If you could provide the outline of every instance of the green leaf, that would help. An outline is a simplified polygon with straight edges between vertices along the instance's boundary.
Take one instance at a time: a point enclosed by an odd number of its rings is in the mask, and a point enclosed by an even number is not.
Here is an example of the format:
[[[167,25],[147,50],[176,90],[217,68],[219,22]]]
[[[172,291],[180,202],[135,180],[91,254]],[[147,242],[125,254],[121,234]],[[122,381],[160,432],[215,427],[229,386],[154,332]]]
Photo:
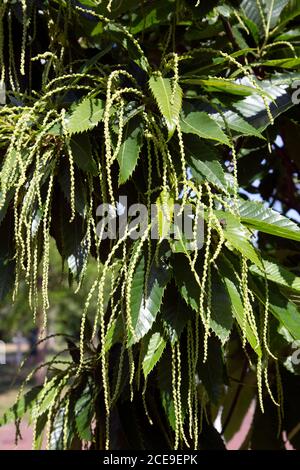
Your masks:
[[[51,429],[49,450],[63,450],[63,440],[64,428],[65,408],[60,408],[57,413],[53,421]]]
[[[269,292],[269,308],[271,313],[278,319],[280,323],[286,327],[295,340],[300,340],[300,314],[299,310],[295,304],[287,299],[276,289],[276,290],[270,285]],[[262,304],[264,304],[265,300],[263,285],[260,289],[256,289],[255,293],[259,298]]]
[[[250,231],[242,224],[240,222],[238,218],[231,213],[217,210],[219,211],[214,211],[217,218],[224,221],[224,225],[223,230],[225,238],[232,246],[234,248],[258,266],[263,268],[262,263],[256,250],[250,241],[251,235]]]
[[[256,0],[243,0],[241,3],[241,7],[246,17],[256,24],[259,29],[260,35],[263,36],[265,35],[265,29],[263,25],[263,20],[261,15],[262,13],[264,19],[266,25],[270,16],[270,27],[273,28],[276,24],[278,20],[283,9],[287,3],[288,0],[266,0],[257,2]]]
[[[300,229],[297,224],[272,209],[264,207],[261,203],[253,201],[241,201],[239,205],[241,220],[244,223],[250,228],[281,237],[293,240],[300,241]]]
[[[175,294],[173,289],[170,288],[171,295],[166,295],[166,298],[164,300],[161,313],[161,318],[163,325],[164,331],[167,335],[170,342],[173,344],[178,341],[182,333],[186,326],[188,321],[192,319],[194,314],[185,301],[180,296]]]
[[[185,148],[187,161],[191,169],[192,174],[196,181],[200,183],[206,180],[223,191],[226,191],[227,185],[224,172],[220,163],[219,162],[219,155],[215,149],[211,146],[198,139],[197,137],[191,136],[185,142]]]
[[[79,168],[85,172],[92,174],[95,177],[98,173],[96,162],[94,160],[92,154],[92,150],[91,143],[89,137],[87,133],[84,133],[72,136],[70,143],[74,159],[74,161]]]
[[[87,98],[78,104],[72,107],[72,112],[66,123],[68,131],[72,134],[76,133],[80,133],[89,130],[93,128],[102,120],[104,113],[104,102],[97,98]]]
[[[88,385],[80,397],[76,402],[75,407],[75,416],[76,428],[79,436],[82,440],[86,440],[88,441],[92,440],[92,435],[91,428],[92,420],[94,413],[94,403],[92,391],[89,385]]]
[[[66,113],[65,120],[66,128],[69,134],[72,135],[85,132],[92,129],[99,124],[102,120],[104,114],[105,106],[105,102],[98,98],[84,98],[81,102],[72,104],[70,112]],[[58,135],[62,135],[63,131],[62,129],[61,122],[53,126],[48,132],[49,134]]]
[[[269,105],[272,116],[275,118],[293,106],[294,106],[287,85],[290,84],[291,76],[289,72],[284,76],[280,76],[276,81],[276,76],[270,80],[263,80],[259,82],[259,86],[269,94],[271,99],[265,98],[265,99]],[[262,97],[257,93],[238,101],[232,102],[232,108],[250,124],[261,132],[270,125],[270,119],[267,111],[266,104]]]
[[[95,98],[86,98],[79,103],[74,104],[71,109],[71,113],[67,113],[65,120],[67,129],[71,136],[73,134],[81,133],[94,128],[102,119],[104,114],[104,110],[105,104],[101,99]]]
[[[264,259],[263,262],[265,272],[261,271],[257,266],[253,265],[249,268],[251,272],[264,278],[266,276],[271,281],[282,286],[288,287],[294,290],[300,291],[300,277],[295,275],[284,267],[274,262]]]
[[[175,430],[175,423],[176,423],[173,397],[172,386],[172,376],[171,369],[170,365],[172,360],[171,355],[168,349],[166,349],[158,366],[158,386],[160,391],[160,395],[162,406],[168,421],[172,429]]]
[[[222,392],[224,384],[224,363],[223,359],[222,350],[219,341],[214,337],[210,337],[208,345],[209,351],[207,360],[204,364],[200,357],[197,368],[199,378],[203,384],[206,391],[208,395],[209,399],[213,404],[218,405]]]
[[[201,85],[208,91],[227,93],[240,96],[247,96],[257,92],[256,88],[249,86],[240,84],[233,81],[226,80],[221,78],[211,78],[207,79],[195,78],[190,78],[188,79],[182,79],[181,82],[193,85]]]
[[[171,79],[167,78],[164,78],[160,75],[151,75],[149,82],[149,86],[154,97],[156,101],[158,107],[164,119],[168,129],[168,139],[170,139],[174,133],[181,109],[182,103],[182,91],[180,85],[176,84],[175,92],[173,94],[173,88]]]
[[[274,59],[266,60],[260,64],[254,64],[252,65],[257,66],[261,65],[264,67],[276,67],[283,68],[287,69],[298,68],[300,64],[300,58],[299,58],[291,57],[293,58]]]
[[[45,441],[44,440],[45,433],[47,425],[48,414],[49,413],[45,412],[43,414],[37,417],[35,424],[36,429],[35,430],[35,435],[33,441],[33,447],[32,445],[33,450],[41,450],[42,446]],[[51,435],[50,445],[50,449],[52,449],[53,441]],[[57,442],[53,443],[56,444]]]
[[[280,29],[287,24],[287,23],[295,18],[300,15],[300,1],[298,0],[289,0],[286,5],[284,9],[282,11],[280,16],[279,23],[277,26],[276,30]]]
[[[212,274],[212,287],[214,294],[212,295],[211,318],[211,327],[214,332],[219,338],[223,344],[228,340],[233,324],[232,305],[225,286],[219,275],[215,271]],[[174,269],[175,281],[179,291],[186,304],[194,310],[198,315],[199,309],[200,288],[196,281],[194,276],[191,272],[187,258],[182,255],[177,254],[174,260]],[[181,322],[183,328],[188,319],[182,306],[179,313],[178,311],[176,322]],[[174,317],[177,311],[176,307],[173,307],[173,315]],[[184,312],[184,318],[180,319],[183,315]]]
[[[179,291],[182,297],[185,301],[194,311],[199,312],[199,306],[200,288],[196,281],[195,277],[191,271],[187,258],[182,254],[176,254],[174,261],[174,271],[175,281]]]
[[[37,398],[37,402],[38,406],[32,409],[32,418],[34,419],[41,415],[48,410],[53,403],[57,396],[57,388],[61,377],[57,375],[50,379],[42,389],[39,394]]]
[[[0,301],[4,300],[6,296],[12,288],[14,284],[15,270],[15,262],[13,261],[8,261],[1,259],[0,260]]]
[[[174,200],[170,193],[163,190],[160,194],[156,201],[157,217],[157,224],[159,239],[161,240],[168,236],[170,232],[170,229],[173,218],[174,212]]]
[[[147,58],[145,54],[137,44],[132,38],[128,36],[127,31],[122,25],[113,22],[109,22],[111,23],[106,24],[104,30],[108,37],[109,42],[113,41],[118,44],[120,44],[132,60],[143,70],[148,73],[151,69]],[[107,14],[107,7],[104,13]]]
[[[232,313],[239,325],[242,330],[243,330],[245,324],[246,337],[249,343],[258,356],[261,357],[262,353],[260,346],[257,341],[256,337],[248,321],[245,322],[245,313],[241,295],[237,286],[237,279],[233,270],[227,262],[222,260],[223,261],[218,261],[220,268],[221,275],[227,289],[231,302]]]
[[[280,18],[284,9],[287,5],[289,1],[290,0],[264,0],[264,6],[267,16],[267,18],[270,18],[270,27],[271,29],[275,27],[277,24],[279,20],[280,23]]]
[[[133,21],[130,25],[130,32],[134,35],[142,31],[144,31],[164,21],[166,16],[172,11],[172,4],[169,2],[162,2],[152,5],[142,5],[140,12]],[[138,5],[138,3],[135,4]]]
[[[14,194],[12,189],[11,189],[6,196],[6,198],[3,206],[0,210],[0,227],[7,214],[7,210],[12,199]],[[0,190],[0,200],[2,200],[2,193]],[[2,170],[3,172],[3,167]]]
[[[69,450],[81,449],[81,443],[76,433],[76,431],[73,408],[73,402],[71,398],[70,409],[71,407],[71,413],[70,411],[66,417],[66,407],[65,405],[59,408],[54,418],[51,429],[49,450],[65,450],[65,443]],[[38,441],[35,445],[35,450],[41,448],[43,443],[43,435],[42,431],[45,431],[47,426],[47,413],[45,413],[37,419],[42,421],[38,425],[40,429],[40,435]],[[78,447],[73,446],[75,441],[79,444]],[[66,431],[66,444],[64,441],[64,435]],[[43,425],[43,420],[45,421],[44,426]]]
[[[255,136],[261,139],[265,139],[259,130],[258,130],[250,124],[238,114],[232,111],[223,111],[223,117],[217,113],[211,114],[211,117],[217,122],[220,127],[225,128],[224,118],[227,126],[239,136],[240,135]]]
[[[300,35],[300,28],[297,28],[293,29],[285,31],[277,36],[275,42],[280,41],[292,41],[298,39]]]
[[[222,344],[225,344],[229,338],[233,324],[232,305],[225,285],[221,278],[214,269],[212,272],[212,287],[213,293],[212,297],[211,314],[211,327],[214,332],[220,340]]]
[[[134,336],[129,331],[128,340],[128,346],[129,346],[137,342],[148,333],[152,326],[160,309],[164,293],[166,286],[170,279],[170,270],[166,267],[162,265],[156,266],[154,262],[151,267],[148,282],[146,286],[144,285],[145,275],[145,258],[142,256],[138,264],[134,274],[131,290],[131,320],[135,335]]]
[[[121,146],[117,157],[119,164],[120,168],[119,179],[119,184],[123,184],[129,179],[133,172],[137,164],[138,159],[142,145],[142,130],[140,124],[140,119],[136,117],[129,120],[125,127],[123,141]]]
[[[166,345],[166,342],[160,332],[155,332],[150,336],[143,359],[142,365],[145,379],[153,369],[161,357]]]
[[[232,282],[232,280],[228,278],[225,278],[225,282],[232,304],[232,310],[233,314],[237,321],[241,329],[243,329],[244,321],[244,317],[245,313],[241,297],[238,291],[236,286],[236,282]],[[261,350],[256,338],[248,322],[246,324],[246,337],[253,349],[257,354],[259,356],[261,356]]]
[[[41,391],[42,387],[40,386],[36,386],[20,397],[18,401],[1,416],[0,421],[0,426],[10,423],[19,419],[23,418],[26,412],[31,410],[35,404],[38,396]]]
[[[219,126],[206,112],[193,111],[186,115],[181,114],[180,124],[182,132],[189,134],[194,134],[202,138],[213,140],[217,141],[223,144],[229,145],[229,141],[226,135]]]
[[[108,352],[114,344],[118,343],[122,343],[124,335],[124,327],[121,314],[120,316],[119,314],[118,318],[111,322],[110,326],[106,334],[105,343],[105,351]]]

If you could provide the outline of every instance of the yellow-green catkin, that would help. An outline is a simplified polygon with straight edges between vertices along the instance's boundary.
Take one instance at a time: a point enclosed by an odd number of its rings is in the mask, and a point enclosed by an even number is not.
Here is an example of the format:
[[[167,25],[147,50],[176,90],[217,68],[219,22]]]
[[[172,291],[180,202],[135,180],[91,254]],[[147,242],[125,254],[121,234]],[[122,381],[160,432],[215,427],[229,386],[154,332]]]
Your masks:
[[[279,404],[274,397],[274,396],[271,389],[268,376],[268,365],[267,362],[264,368],[264,381],[269,395],[272,401],[275,405],[279,407],[280,406],[280,402]]]
[[[209,201],[208,210],[208,215],[206,237],[206,241],[204,257],[203,268],[201,283],[199,303],[199,311],[200,317],[204,319],[204,351],[203,362],[206,362],[207,358],[208,348],[208,339],[210,328],[210,313],[208,310],[205,316],[204,309],[204,300],[206,284],[209,266],[210,252],[212,231],[213,211],[213,198],[210,186],[206,181],[205,185],[207,192]]]
[[[130,401],[133,402],[134,396],[134,390],[133,385],[135,374],[135,364],[133,355],[133,351],[132,347],[128,347],[127,350],[129,365],[129,377],[130,397]]]
[[[117,250],[124,241],[130,234],[134,227],[128,232],[126,229],[125,235],[118,240],[113,247],[103,267],[99,284],[98,285],[98,307],[95,317],[92,338],[96,333],[98,318],[100,322],[100,334],[101,356],[101,366],[103,386],[105,410],[106,412],[106,429],[105,448],[109,450],[110,432],[109,434],[110,420],[110,404],[111,406],[110,388],[108,376],[108,366],[106,356],[105,340],[106,338],[105,326],[104,295],[104,290],[105,282],[109,266]]]
[[[113,204],[115,203],[113,191],[112,179],[111,170],[111,165],[113,161],[112,148],[112,143],[110,131],[110,116],[111,110],[114,100],[118,100],[122,94],[130,91],[134,92],[138,92],[138,90],[131,88],[124,88],[118,91],[113,95],[112,92],[113,82],[121,75],[123,75],[135,82],[132,76],[127,72],[121,69],[112,72],[109,77],[107,82],[106,97],[106,102],[103,119],[104,125],[105,156],[106,166],[107,180],[108,190],[111,202]],[[121,111],[121,115],[119,117],[119,124],[123,129],[123,111]]]
[[[126,340],[124,339],[122,344],[119,361],[117,378],[116,381],[116,383],[113,395],[111,401],[113,405],[116,401],[117,400],[120,389],[122,375],[124,360],[126,345]]]
[[[62,126],[66,144],[67,152],[69,161],[70,173],[70,198],[71,214],[70,221],[71,223],[74,219],[76,211],[75,208],[75,183],[74,164],[74,160],[72,151],[70,143],[70,138],[68,130],[66,123],[65,116],[66,112],[63,108],[61,112],[62,122]]]
[[[214,253],[210,260],[210,264],[214,263],[220,254],[224,243],[225,242],[225,238],[224,234],[223,229],[217,217],[213,213],[213,218],[214,226],[219,236],[219,240]]]
[[[124,122],[124,100],[122,99],[120,99],[118,119],[119,121],[118,135],[117,142],[113,155],[111,159],[111,163],[116,159],[119,153],[121,147],[123,134]]]
[[[185,203],[186,205],[187,195],[188,186],[187,177],[187,171],[186,162],[185,151],[182,133],[180,125],[179,118],[177,120],[176,126],[179,144],[180,155],[182,171],[183,183],[183,195],[181,205],[183,211],[184,208]]]
[[[241,26],[249,36],[250,33],[249,30],[242,19],[238,13],[236,9],[234,9],[234,15],[237,19]]]
[[[197,450],[198,448],[198,444],[199,434],[201,431],[202,410],[202,401],[201,404],[201,409],[200,424],[199,421],[199,401],[197,385],[195,386],[194,395],[194,449]]]
[[[195,213],[193,231],[193,241],[196,245],[197,238],[197,235],[199,223],[200,210],[202,206],[201,200],[202,196],[202,185],[199,185],[198,188],[196,195],[197,200],[196,201]],[[192,260],[192,264],[193,268],[195,268],[195,264],[197,260],[198,254],[198,250],[196,246],[194,255]]]
[[[31,447],[32,445],[32,450],[34,450],[36,449],[37,431],[37,424],[38,418],[36,417],[31,419],[32,435],[32,442]],[[32,413],[36,416],[38,408],[38,406],[36,403],[34,406],[33,404],[33,409]]]
[[[132,227],[128,232],[126,229],[124,236],[119,239],[112,248],[108,256],[106,261],[103,266],[101,274],[99,269],[100,279],[98,283],[98,306],[94,321],[92,337],[93,339],[95,336],[97,331],[98,321],[100,318],[100,323],[102,326],[102,321],[104,321],[104,289],[106,277],[113,258],[116,252],[119,248],[124,242],[130,234],[136,227]]]
[[[105,449],[107,450],[109,447],[109,438],[110,410],[110,401],[111,403],[110,394],[110,388],[108,374],[108,367],[106,355],[105,340],[106,336],[105,331],[104,304],[104,292],[103,292],[106,273],[103,274],[104,280],[103,282],[101,277],[99,288],[98,303],[100,305],[101,309],[99,317],[100,317],[100,333],[101,355],[101,367],[103,387],[104,399],[105,408],[106,416],[106,436]],[[96,322],[94,326],[95,329]]]
[[[151,200],[152,178],[152,162],[151,143],[150,139],[147,139],[147,153],[148,167],[147,190],[147,200],[148,220],[148,224],[152,222],[150,220],[151,214]],[[145,274],[145,282],[144,284],[145,298],[147,298],[148,292],[147,292],[151,266],[152,250],[152,242],[151,237],[148,237],[148,243],[147,258]]]
[[[99,282],[97,278],[92,285],[88,294],[86,300],[84,307],[83,312],[81,319],[80,330],[80,337],[79,344],[80,354],[80,358],[77,375],[80,373],[83,367],[84,357],[84,346],[85,328],[88,310],[92,297]]]
[[[25,250],[24,242],[22,236],[20,238],[19,223],[18,202],[19,196],[19,192],[18,187],[15,192],[14,199],[14,231],[15,235],[16,255],[16,269],[15,282],[13,296],[13,300],[15,300],[19,287],[19,279],[21,268],[21,255],[22,251],[26,251]]]
[[[261,411],[264,412],[263,395],[262,373],[262,361],[261,357],[258,357],[257,364],[257,381],[258,395],[258,399]]]
[[[181,392],[182,379],[181,362],[181,358],[180,343],[178,340],[176,344],[177,366],[177,406],[179,421],[180,434],[185,444],[188,448],[190,447],[185,435],[184,431],[182,413]]]
[[[236,215],[239,215],[238,193],[238,180],[237,161],[237,157],[234,143],[231,139],[231,147],[232,157],[233,171],[234,185],[233,190],[234,192],[233,197],[234,203],[234,207]]]
[[[277,360],[277,359],[270,350],[268,343],[268,339],[269,311],[269,286],[267,277],[265,275],[265,298],[264,311],[263,332],[263,340],[264,346],[267,352],[273,359]]]
[[[175,437],[174,450],[177,450],[179,445],[180,431],[180,420],[178,408],[177,395],[177,380],[176,373],[177,369],[176,360],[176,351],[175,347],[172,343],[171,345],[172,359],[172,392],[174,408],[175,418]]]
[[[89,175],[88,179],[89,197],[89,206],[87,212],[86,218],[87,222],[86,233],[84,239],[82,243],[85,247],[86,253],[90,253],[92,243],[92,239],[91,232],[93,228],[93,205],[94,201],[93,200],[93,182],[91,177]],[[79,292],[86,274],[87,269],[88,265],[89,257],[87,254],[84,261],[79,280],[78,285],[75,291],[75,294]]]
[[[237,156],[234,141],[232,135],[232,133],[227,121],[226,117],[224,113],[220,107],[215,106],[215,108],[220,114],[224,122],[224,123],[228,137],[229,143],[231,150],[231,157],[233,169],[233,208],[235,209],[230,211],[234,213],[234,214],[238,216],[239,215],[238,196],[238,191],[239,187],[238,182],[237,160]],[[226,193],[228,197],[228,194],[227,190],[226,188]]]
[[[292,52],[295,58],[297,58],[298,57],[297,52],[292,44],[288,41],[276,41],[272,43],[265,45],[264,48],[263,55],[266,54],[269,49],[282,45],[288,47]]]
[[[262,5],[260,0],[256,0],[256,4],[260,15],[263,26],[265,33],[266,37],[267,35],[267,25],[263,9]],[[271,12],[273,9],[272,7],[272,9]],[[274,0],[270,0],[272,1]]]
[[[69,395],[66,399],[64,410],[63,430],[63,449],[66,450],[68,449],[68,442],[69,422],[69,413],[70,403],[70,399]]]
[[[195,380],[193,365],[194,366],[193,358],[194,354],[193,347],[193,333],[190,319],[187,326],[187,350],[188,372],[188,376],[189,380],[188,385],[188,394],[187,403],[188,407],[189,425],[189,435],[190,439],[193,439],[193,399]]]
[[[12,22],[12,16],[11,11],[9,11],[8,16],[8,38],[9,60],[9,68],[8,72],[9,76],[9,82],[11,87],[13,91],[19,91],[19,86],[15,62],[14,43],[13,39]]]
[[[43,238],[44,236],[43,245],[43,264],[42,293],[42,297],[43,315],[44,319],[43,323],[42,334],[45,333],[47,325],[47,309],[49,308],[48,289],[49,262],[50,258],[50,236],[51,212],[51,202],[53,183],[54,177],[53,172],[50,176],[43,217]]]
[[[124,293],[125,291],[125,308],[126,314],[125,318],[127,333],[127,342],[131,334],[134,339],[136,338],[135,331],[132,324],[131,317],[131,293],[130,295],[131,290],[132,278],[133,275],[131,275],[129,280],[129,284],[124,284],[125,288]],[[130,401],[132,402],[134,397],[134,393],[133,384],[135,373],[135,364],[133,355],[133,351],[131,345],[127,349],[129,365],[129,375],[130,397]],[[128,278],[128,272],[127,267],[125,273],[125,278]]]
[[[33,303],[32,307],[33,313],[33,320],[34,324],[36,321],[38,302],[38,244],[36,240],[35,242],[33,254],[33,278],[32,282],[33,288]]]
[[[147,383],[147,379],[145,379],[145,381],[142,393],[142,397],[144,410],[147,417],[148,421],[150,425],[153,425],[153,422],[149,414],[148,407],[147,409],[146,397]]]
[[[160,170],[159,151],[162,157],[162,187],[164,192],[168,192],[169,187],[168,184],[168,147],[166,143],[163,135],[160,129],[155,120],[154,116],[152,116],[151,123],[153,130],[152,134],[152,138],[154,145],[154,151],[156,159],[157,171],[160,177],[161,175]]]
[[[280,434],[282,429],[282,421],[284,414],[284,409],[283,407],[284,403],[283,390],[281,378],[278,361],[275,364],[276,376],[276,380],[277,398],[277,402],[281,405],[277,408],[278,416],[278,429],[277,436],[279,437]]]
[[[154,141],[154,152],[156,164],[156,169],[158,177],[161,178],[161,174],[160,161],[158,148],[157,144],[156,146]]]
[[[248,269],[247,260],[243,255],[241,263],[242,264],[241,275],[241,286],[242,294],[244,309],[242,331],[242,342],[244,349],[246,345],[246,329],[248,321],[255,336],[258,346],[260,343],[258,335],[257,327],[252,307],[250,301],[249,297],[248,278]]]
[[[21,0],[23,19],[22,17],[23,26],[22,39],[21,50],[20,71],[21,75],[25,76],[25,62],[26,48],[27,28],[27,20],[28,22],[27,13],[27,4],[26,0]]]
[[[173,55],[174,67],[174,74],[172,88],[171,100],[170,101],[171,105],[174,105],[174,100],[178,85],[179,79],[179,61],[177,53],[174,53]]]
[[[53,425],[53,424],[55,417],[55,412],[59,412],[57,405],[59,402],[60,395],[66,384],[70,375],[71,371],[68,371],[61,381],[60,380],[59,384],[55,384],[56,378],[55,376],[54,379],[54,393],[49,409],[48,409],[46,430],[46,450],[49,450],[51,443],[51,436]]]
[[[2,87],[5,81],[5,71],[4,50],[4,21],[3,21],[6,10],[6,3],[3,3],[0,7],[0,68],[1,72],[0,77],[0,83],[1,87]]]

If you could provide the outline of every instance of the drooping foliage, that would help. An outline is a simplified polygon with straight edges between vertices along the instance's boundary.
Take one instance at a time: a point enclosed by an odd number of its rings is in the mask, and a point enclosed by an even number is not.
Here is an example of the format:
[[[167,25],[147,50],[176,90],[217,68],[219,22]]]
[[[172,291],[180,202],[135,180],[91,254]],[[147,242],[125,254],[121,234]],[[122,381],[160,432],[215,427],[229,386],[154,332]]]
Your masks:
[[[47,336],[48,282],[51,237],[69,273],[70,288],[80,290],[85,283],[92,281],[82,309],[81,326],[77,337],[67,337],[68,357],[65,350],[46,364],[47,378],[43,387],[29,391],[1,421],[20,420],[28,409],[34,429],[34,448],[40,448],[45,432],[48,449],[81,448],[223,448],[224,440],[212,425],[220,410],[225,443],[233,436],[252,401],[256,403],[255,417],[244,447],[283,446],[282,431],[287,432],[296,448],[299,411],[294,416],[283,396],[295,393],[299,384],[293,353],[294,341],[300,340],[298,244],[300,229],[292,219],[299,206],[299,156],[297,145],[300,118],[298,102],[300,15],[300,2],[290,0],[197,1],[193,0],[138,1],[132,0],[47,0],[9,0],[0,5],[0,82],[6,86],[6,102],[0,109],[1,192],[0,197],[1,266],[0,293],[2,299],[11,289],[16,300],[20,282],[26,280],[33,321],[40,321],[42,338]],[[97,209],[102,203],[110,204],[115,220],[120,212],[119,197],[126,196],[128,207],[139,202],[149,210],[146,228],[136,240],[131,235],[137,224],[134,212],[129,212],[128,223],[118,238],[104,240],[99,231]],[[168,229],[175,227],[174,202],[181,208],[191,206],[194,235],[204,223],[204,247],[191,244],[184,236],[167,238]],[[152,237],[153,221],[150,217],[152,204],[158,209],[158,237]],[[93,279],[87,279],[86,272],[90,263],[97,263]],[[258,434],[266,428],[264,445]]]

